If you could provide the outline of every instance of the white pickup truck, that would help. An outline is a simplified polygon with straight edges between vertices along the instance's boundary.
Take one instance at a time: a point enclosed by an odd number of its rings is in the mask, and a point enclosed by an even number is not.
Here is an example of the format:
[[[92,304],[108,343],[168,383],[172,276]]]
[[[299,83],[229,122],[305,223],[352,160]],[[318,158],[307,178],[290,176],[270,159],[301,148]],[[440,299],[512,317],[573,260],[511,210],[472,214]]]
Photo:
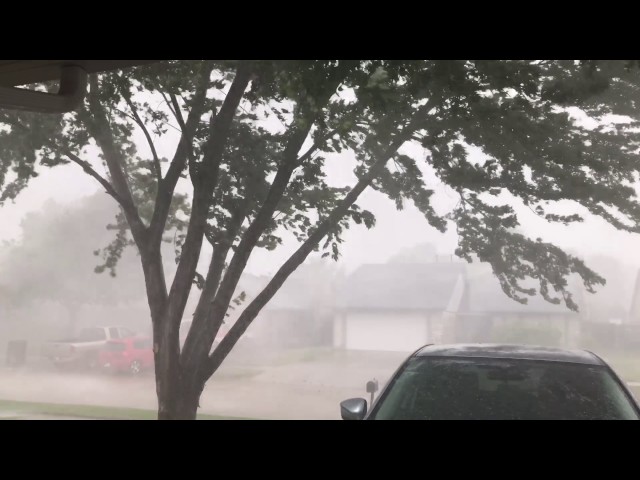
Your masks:
[[[127,338],[136,335],[132,331],[126,328],[117,326],[111,326],[107,327],[90,327],[81,330],[77,338],[61,340],[47,343],[43,345],[42,354],[58,367],[76,366],[93,368],[97,366],[99,353],[108,341],[114,339]]]

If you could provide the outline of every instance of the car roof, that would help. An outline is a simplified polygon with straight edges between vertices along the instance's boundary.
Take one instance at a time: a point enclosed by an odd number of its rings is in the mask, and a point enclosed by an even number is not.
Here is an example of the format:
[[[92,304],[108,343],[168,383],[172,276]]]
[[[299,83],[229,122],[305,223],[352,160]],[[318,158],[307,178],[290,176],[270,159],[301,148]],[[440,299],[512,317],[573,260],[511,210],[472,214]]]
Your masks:
[[[504,359],[550,361],[594,365],[606,365],[604,361],[594,354],[583,350],[572,350],[548,347],[525,345],[493,344],[451,344],[449,345],[427,345],[415,352],[414,356],[425,357],[483,358]]]

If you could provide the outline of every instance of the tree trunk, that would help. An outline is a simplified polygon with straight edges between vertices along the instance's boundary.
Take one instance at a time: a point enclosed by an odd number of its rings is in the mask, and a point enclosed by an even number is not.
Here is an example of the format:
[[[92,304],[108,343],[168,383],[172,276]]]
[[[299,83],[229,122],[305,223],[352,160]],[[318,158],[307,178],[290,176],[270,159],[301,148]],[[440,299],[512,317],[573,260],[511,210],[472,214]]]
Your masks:
[[[158,400],[158,420],[195,420],[200,398],[201,390],[188,382],[186,378],[178,372],[177,376],[174,372],[156,368],[156,380]],[[159,375],[157,370],[161,370]]]
[[[200,395],[195,393],[190,395],[181,395],[174,411],[170,417],[170,419],[187,420],[196,420],[197,412],[198,407],[199,409],[199,399]]]
[[[154,324],[154,352],[156,389],[158,400],[158,420],[195,420],[201,394],[203,387],[194,380],[195,376],[190,374],[181,364],[180,359],[179,343],[175,339],[175,332],[170,332],[170,328],[167,324],[163,325]]]
[[[154,338],[154,351],[156,390],[158,401],[158,420],[195,420],[201,391],[193,380],[193,375],[189,375],[180,364],[180,352],[178,336],[169,322],[162,322],[166,317],[162,314],[159,320],[153,322]]]
[[[170,306],[167,295],[161,256],[158,251],[152,252],[145,250],[142,254],[142,259],[148,302],[150,310],[153,329],[153,344],[156,390],[158,401],[158,419],[195,419],[199,396],[191,393],[197,391],[193,388],[188,388],[180,364],[179,326],[169,322],[166,313]]]

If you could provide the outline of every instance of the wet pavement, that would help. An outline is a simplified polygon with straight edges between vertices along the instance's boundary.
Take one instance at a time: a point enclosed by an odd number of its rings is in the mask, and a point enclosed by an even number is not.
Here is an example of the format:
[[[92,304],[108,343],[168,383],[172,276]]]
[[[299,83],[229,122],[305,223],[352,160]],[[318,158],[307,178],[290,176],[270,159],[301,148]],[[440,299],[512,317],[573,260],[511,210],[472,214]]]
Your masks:
[[[330,353],[307,361],[284,361],[260,365],[260,359],[253,359],[251,364],[240,365],[236,363],[224,368],[209,381],[201,398],[200,413],[233,417],[268,419],[339,419],[339,402],[347,398],[358,396],[368,397],[365,391],[365,383],[375,377],[382,385],[404,359],[403,354],[369,354],[347,355]],[[153,375],[135,377],[97,373],[70,373],[28,368],[13,370],[0,368],[0,399],[29,402],[38,402],[136,408],[156,410],[157,402]]]

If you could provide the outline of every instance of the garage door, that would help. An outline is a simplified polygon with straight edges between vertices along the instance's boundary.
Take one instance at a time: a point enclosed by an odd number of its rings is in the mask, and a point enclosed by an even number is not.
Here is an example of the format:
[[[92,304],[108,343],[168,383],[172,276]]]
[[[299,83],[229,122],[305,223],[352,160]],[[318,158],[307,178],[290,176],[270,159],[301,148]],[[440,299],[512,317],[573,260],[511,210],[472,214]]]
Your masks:
[[[427,343],[427,319],[423,316],[380,314],[349,314],[346,319],[346,337],[345,345],[347,349],[356,350],[390,351],[409,352],[413,351]]]

